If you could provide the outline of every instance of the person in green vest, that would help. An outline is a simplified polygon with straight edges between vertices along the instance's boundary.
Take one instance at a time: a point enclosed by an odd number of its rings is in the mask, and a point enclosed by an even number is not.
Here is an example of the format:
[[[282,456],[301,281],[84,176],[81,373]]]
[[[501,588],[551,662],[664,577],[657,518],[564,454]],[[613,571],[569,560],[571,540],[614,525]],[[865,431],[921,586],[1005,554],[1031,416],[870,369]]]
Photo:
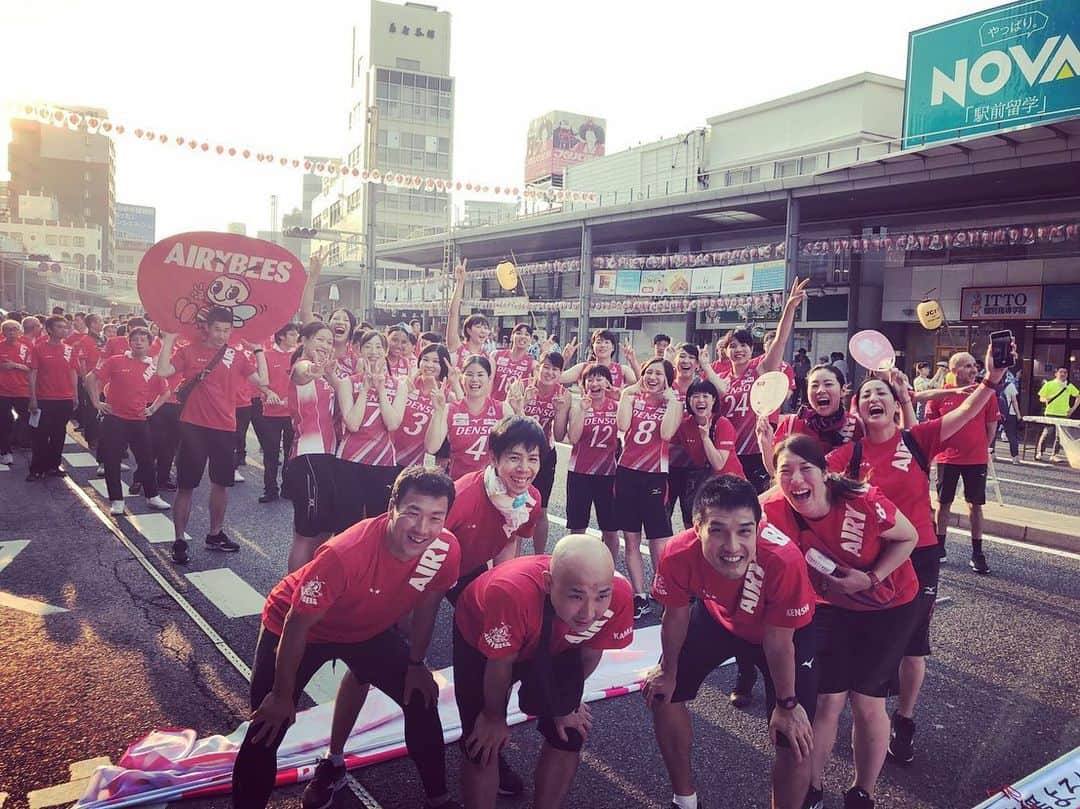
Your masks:
[[[1057,368],[1055,377],[1044,382],[1038,393],[1039,400],[1045,405],[1044,416],[1070,418],[1080,403],[1080,390],[1069,381],[1068,369],[1062,366]],[[1050,462],[1058,461],[1056,426],[1048,423],[1044,428],[1037,442],[1035,460],[1041,461],[1045,444],[1049,441],[1051,448]]]

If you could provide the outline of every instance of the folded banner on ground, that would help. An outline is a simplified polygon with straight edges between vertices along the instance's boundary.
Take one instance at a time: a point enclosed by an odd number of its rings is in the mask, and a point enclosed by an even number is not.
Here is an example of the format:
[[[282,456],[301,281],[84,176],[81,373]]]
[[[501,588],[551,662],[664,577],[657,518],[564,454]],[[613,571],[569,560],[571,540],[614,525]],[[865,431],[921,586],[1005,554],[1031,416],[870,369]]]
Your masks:
[[[1060,758],[1028,776],[1010,785],[1002,787],[987,800],[979,804],[975,809],[1020,809],[1050,807],[1062,809],[1080,809],[1080,746]]]
[[[158,729],[130,746],[117,766],[99,767],[91,777],[76,809],[105,809],[224,794],[230,790],[233,763],[247,729],[246,721],[227,736],[217,735],[199,739],[192,729]],[[345,749],[348,768],[363,767],[405,755],[403,717],[397,706],[380,692],[372,690]],[[605,651],[599,666],[585,684],[585,701],[592,702],[639,691],[642,679],[659,658],[660,647],[659,626],[637,630],[632,645],[624,650]],[[323,754],[328,744],[333,702],[298,713],[278,752],[278,787],[311,779],[317,758]],[[452,668],[445,668],[434,674],[440,685],[439,707],[446,743],[455,742],[462,731],[454,697]],[[508,708],[508,724],[518,724],[529,719],[518,710],[516,687]]]

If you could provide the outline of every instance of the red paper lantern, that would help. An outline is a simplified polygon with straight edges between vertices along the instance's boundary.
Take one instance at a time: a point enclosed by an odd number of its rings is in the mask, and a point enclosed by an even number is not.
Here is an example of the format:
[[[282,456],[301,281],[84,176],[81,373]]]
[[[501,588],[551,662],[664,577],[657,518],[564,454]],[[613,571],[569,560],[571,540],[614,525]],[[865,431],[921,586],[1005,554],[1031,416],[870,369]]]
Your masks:
[[[461,182],[457,182],[455,186],[455,190],[459,191],[462,190],[462,184]]]
[[[98,119],[94,118],[88,118],[88,125],[92,128],[96,128],[100,125]]]
[[[53,117],[58,121],[62,121],[64,118],[64,113],[58,110],[54,112]]]
[[[176,136],[175,141],[178,146],[182,146],[185,142],[185,138],[181,136]]]
[[[116,125],[115,128],[116,133],[120,135],[124,134],[125,130],[124,126],[122,125]]]
[[[288,159],[283,157],[284,158],[280,158],[279,162],[282,167],[286,167],[288,164]]]
[[[164,144],[168,142],[168,136],[165,134],[161,134],[159,137],[160,143]]]
[[[199,144],[196,140],[189,140],[188,143],[189,148],[193,150],[197,148]]]
[[[140,128],[138,128],[134,130],[134,134],[136,138],[142,138],[145,131]]]
[[[353,168],[351,172],[353,177],[358,177],[360,174],[360,170],[357,168]]]
[[[311,161],[307,161],[305,160],[303,164],[304,168],[309,170],[313,167]],[[294,160],[294,165],[298,162]]]
[[[218,155],[222,155],[223,154],[225,150],[223,146],[218,144],[215,148],[215,150]]]
[[[69,116],[69,120],[72,124],[77,125],[81,120],[81,116],[77,113],[73,113]]]
[[[233,147],[229,147],[228,152],[229,156],[234,156],[237,154],[237,150]]]
[[[267,162],[273,162],[274,158],[273,155],[268,153],[264,155],[264,160]]]
[[[200,145],[201,150],[205,152],[209,150],[210,146],[208,143],[204,142]]]
[[[246,159],[250,158],[251,154],[250,150],[246,149],[242,151],[242,155],[245,160]]]
[[[156,134],[151,131],[147,131],[146,134],[146,139],[149,140],[153,140],[157,137],[154,135]]]

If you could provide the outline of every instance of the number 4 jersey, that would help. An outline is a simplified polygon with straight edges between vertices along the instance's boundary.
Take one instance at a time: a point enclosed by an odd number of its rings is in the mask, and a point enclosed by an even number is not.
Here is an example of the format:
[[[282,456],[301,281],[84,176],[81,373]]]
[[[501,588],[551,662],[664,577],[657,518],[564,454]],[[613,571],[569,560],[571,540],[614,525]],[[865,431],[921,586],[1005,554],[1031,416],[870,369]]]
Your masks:
[[[614,475],[616,464],[617,432],[617,402],[604,396],[599,405],[595,404],[585,417],[581,437],[573,446],[569,462],[569,471],[592,475]]]
[[[482,470],[488,462],[488,440],[491,430],[503,415],[503,404],[490,396],[485,402],[479,414],[474,415],[469,411],[466,399],[449,406],[447,415],[448,421],[448,438],[450,446],[450,477],[456,480],[466,473]]]

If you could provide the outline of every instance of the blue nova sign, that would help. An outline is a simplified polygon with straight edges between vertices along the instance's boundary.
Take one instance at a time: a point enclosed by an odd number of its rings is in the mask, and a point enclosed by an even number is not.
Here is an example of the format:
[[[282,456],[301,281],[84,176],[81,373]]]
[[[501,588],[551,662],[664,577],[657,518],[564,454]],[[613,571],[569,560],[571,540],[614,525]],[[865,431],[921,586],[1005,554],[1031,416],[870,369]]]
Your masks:
[[[1080,115],[1080,0],[1028,0],[984,11],[910,33],[909,39],[904,121],[904,148],[914,147],[922,144]]]

